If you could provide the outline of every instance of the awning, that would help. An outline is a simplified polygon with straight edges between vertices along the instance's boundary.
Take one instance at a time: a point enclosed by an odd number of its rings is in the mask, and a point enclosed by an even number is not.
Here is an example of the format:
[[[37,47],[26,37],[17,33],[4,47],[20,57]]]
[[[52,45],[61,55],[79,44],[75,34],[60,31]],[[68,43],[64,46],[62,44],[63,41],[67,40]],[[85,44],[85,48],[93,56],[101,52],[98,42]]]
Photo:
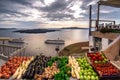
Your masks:
[[[100,0],[99,3],[100,5],[104,5],[114,7],[116,7],[120,8],[120,0]]]

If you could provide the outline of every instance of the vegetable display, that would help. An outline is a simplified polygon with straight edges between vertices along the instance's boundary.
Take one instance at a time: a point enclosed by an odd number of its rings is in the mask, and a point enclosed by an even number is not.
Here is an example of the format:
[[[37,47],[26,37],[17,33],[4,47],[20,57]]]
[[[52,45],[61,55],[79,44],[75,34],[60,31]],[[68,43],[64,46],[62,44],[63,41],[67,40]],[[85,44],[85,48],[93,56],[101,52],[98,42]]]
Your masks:
[[[41,80],[73,80],[73,78],[79,80],[119,80],[120,78],[120,72],[119,68],[115,67],[113,63],[110,62],[112,61],[108,61],[104,54],[99,52],[95,52],[97,53],[87,53],[87,56],[85,57],[77,57],[77,58],[73,56],[64,57],[66,56],[58,57],[54,57],[46,56],[41,54],[37,56],[25,57],[27,56],[20,56],[22,57],[16,56],[11,58],[4,64],[0,67],[0,79],[11,79],[9,80],[23,79],[28,80],[26,79]]]
[[[57,63],[56,62],[51,65],[53,66],[50,66],[46,67],[43,73],[41,74],[43,75],[36,74],[34,78],[36,79],[34,80],[39,80],[48,79],[52,79],[54,75],[60,72],[58,68],[57,67]]]
[[[54,75],[54,80],[69,80],[70,74],[70,72],[71,68],[67,65],[68,63],[68,58],[66,57],[60,57],[62,58],[56,57],[55,57],[51,58],[51,59],[48,63],[48,65],[50,65],[54,62],[56,61],[58,65],[58,67],[60,70],[60,72]]]
[[[101,76],[110,76],[115,75],[113,76],[117,75],[115,76],[120,75],[120,71],[109,62],[108,63],[102,64],[93,64],[93,66]]]
[[[24,62],[19,66],[14,74],[13,73],[12,79],[20,79],[21,77],[25,72],[27,68],[30,63],[34,58],[35,57],[31,57],[30,60],[26,61],[22,61]]]
[[[0,67],[0,78],[3,79],[7,79],[11,77],[15,72],[20,65],[20,63],[21,65],[23,61],[26,61],[30,59],[30,57],[23,57],[15,56],[11,58],[4,64],[4,65]]]
[[[72,77],[79,79],[80,79],[80,74],[79,76],[80,70],[80,68],[78,63],[76,59],[74,58],[76,57],[70,56],[69,57],[69,63],[68,64],[71,68],[71,73]]]
[[[47,67],[47,63],[50,59],[52,57],[48,57],[44,55],[39,55],[41,56],[37,56],[33,59],[35,60],[32,60],[25,72],[23,76],[22,74],[22,79],[34,79],[35,74],[40,74],[40,75],[44,72],[44,68]]]
[[[120,78],[120,70],[119,70],[109,62],[103,53],[100,54],[100,52],[95,52],[97,53],[87,53],[87,55],[92,63],[92,65],[97,72],[100,76],[101,79],[108,79],[112,80],[116,78]]]

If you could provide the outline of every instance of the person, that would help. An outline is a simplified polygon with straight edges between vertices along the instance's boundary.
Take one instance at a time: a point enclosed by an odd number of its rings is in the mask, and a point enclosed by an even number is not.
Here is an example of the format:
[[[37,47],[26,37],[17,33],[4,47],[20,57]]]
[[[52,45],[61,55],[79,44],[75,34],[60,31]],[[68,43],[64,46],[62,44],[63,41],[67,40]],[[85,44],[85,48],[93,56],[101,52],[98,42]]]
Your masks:
[[[55,50],[57,51],[57,54],[59,50],[59,46],[56,46]]]

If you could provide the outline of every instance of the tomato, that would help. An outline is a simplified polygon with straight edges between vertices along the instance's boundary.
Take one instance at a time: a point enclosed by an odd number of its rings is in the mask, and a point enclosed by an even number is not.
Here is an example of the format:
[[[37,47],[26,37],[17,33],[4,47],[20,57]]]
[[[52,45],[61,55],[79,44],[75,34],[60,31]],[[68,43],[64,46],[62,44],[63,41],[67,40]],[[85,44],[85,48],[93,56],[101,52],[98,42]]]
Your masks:
[[[8,74],[6,74],[5,77],[7,79],[11,76]]]
[[[11,74],[15,73],[16,69],[12,69],[11,72]]]
[[[2,73],[0,73],[0,79],[2,77]]]
[[[5,72],[1,73],[3,74],[2,77],[6,78],[7,73]]]

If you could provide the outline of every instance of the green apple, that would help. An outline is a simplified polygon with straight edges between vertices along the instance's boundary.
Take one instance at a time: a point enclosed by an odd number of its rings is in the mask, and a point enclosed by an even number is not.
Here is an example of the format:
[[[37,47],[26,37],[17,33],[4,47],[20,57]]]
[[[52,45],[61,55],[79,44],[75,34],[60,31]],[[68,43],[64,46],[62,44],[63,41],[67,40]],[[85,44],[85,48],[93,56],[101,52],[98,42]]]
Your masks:
[[[99,77],[97,76],[96,75],[95,80],[99,80]]]
[[[103,60],[107,62],[107,59],[105,59]]]
[[[91,74],[94,76],[98,75],[94,72]]]
[[[84,80],[84,76],[80,76],[80,80]]]
[[[88,75],[88,71],[87,73],[85,70],[84,75]]]
[[[89,69],[92,69],[92,66],[89,66]]]
[[[85,80],[90,80],[91,77],[89,75],[85,78],[88,78]]]
[[[104,60],[101,62],[106,63],[106,61]]]
[[[85,74],[84,76],[84,80],[87,80],[87,76]]]
[[[91,72],[88,72],[88,75],[91,75]]]
[[[94,63],[98,63],[97,59],[96,61],[95,59]]]
[[[96,79],[95,76],[92,75],[91,78],[91,80],[95,80]]]
[[[79,75],[82,76],[84,74],[80,72]]]
[[[97,62],[100,64],[103,62],[99,61]]]

